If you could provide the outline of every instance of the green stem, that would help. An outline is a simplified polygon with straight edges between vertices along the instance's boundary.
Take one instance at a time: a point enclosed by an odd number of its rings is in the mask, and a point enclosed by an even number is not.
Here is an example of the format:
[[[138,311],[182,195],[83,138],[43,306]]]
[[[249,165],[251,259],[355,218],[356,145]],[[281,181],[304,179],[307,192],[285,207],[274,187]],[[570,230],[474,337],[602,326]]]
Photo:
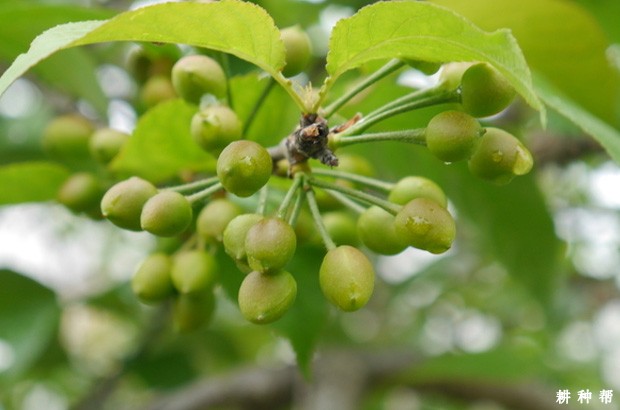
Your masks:
[[[222,189],[223,186],[222,186],[221,182],[217,182],[217,183],[210,187],[198,192],[191,195],[187,196],[188,201],[192,204],[193,204],[206,198],[218,191]]]
[[[229,57],[227,53],[221,52],[219,54],[219,60],[225,73],[226,77],[226,96],[229,107],[234,111],[234,104],[231,91],[230,82],[230,78],[232,78],[232,73],[231,73]]]
[[[310,185],[311,179],[306,177],[304,187],[305,195],[308,201],[308,204],[317,229],[327,250],[330,251],[336,248],[336,244],[334,242],[331,238],[324,224],[317,202],[315,194],[313,189]]]
[[[322,188],[327,190],[339,192],[345,195],[373,205],[376,205],[384,209],[388,212],[394,215],[398,213],[402,207],[402,206],[392,203],[384,199],[379,198],[373,195],[354,189],[314,178],[309,178],[308,182],[310,185]]]
[[[302,208],[306,198],[304,190],[302,189],[303,190],[298,190],[298,194],[295,201],[291,214],[288,220],[289,225],[294,226],[295,226]]]
[[[460,95],[455,91],[448,91],[433,89],[435,91],[432,95],[421,94],[414,100],[406,102],[400,105],[394,106],[388,109],[381,108],[376,110],[348,129],[342,134],[350,135],[357,134],[377,123],[393,116],[412,110],[431,106],[441,104],[459,101]]]
[[[426,145],[425,134],[425,128],[419,128],[421,129],[416,129],[388,132],[382,132],[351,136],[342,136],[338,134],[334,134],[331,138],[330,142],[330,146],[333,150],[355,144],[362,143],[384,141],[396,141],[421,145]]]
[[[204,188],[212,185],[218,182],[219,178],[216,176],[188,183],[175,186],[162,188],[162,190],[168,190],[182,193],[185,192],[190,192],[195,190]]]
[[[362,176],[362,175],[347,172],[336,170],[316,168],[312,170],[313,175],[318,175],[327,176],[350,181],[361,184],[384,191],[388,192],[393,188],[394,184],[379,180],[374,178]],[[349,138],[356,138],[354,137],[346,137]],[[341,145],[336,146],[341,148]]]
[[[273,77],[269,77],[268,82],[262,91],[255,103],[244,125],[242,135],[245,136],[256,116],[258,112],[262,106],[265,100],[276,83]]]
[[[295,176],[292,184],[281,203],[279,208],[277,212],[277,217],[282,218],[280,219],[285,219],[289,208],[295,194],[301,185],[303,178],[303,174],[298,172]]]
[[[269,190],[269,188],[267,184],[260,189],[258,203],[256,211],[257,214],[264,215],[265,213],[267,202]]]
[[[291,80],[287,79],[281,72],[270,73],[275,81],[280,84],[293,100],[300,110],[304,113],[309,113],[312,107],[308,106],[303,100],[299,94],[294,88]]]
[[[378,108],[371,112],[366,116],[370,117],[376,115],[380,113],[394,108],[407,103],[424,99],[431,97],[445,90],[438,87],[433,87],[429,88],[425,88],[413,91],[390,102]]]
[[[381,79],[402,67],[405,63],[397,59],[391,60],[378,70],[373,73],[336,100],[326,107],[323,113],[324,118],[329,118],[351,99],[365,89]]]
[[[345,206],[353,211],[358,214],[362,213],[367,209],[347,196],[337,191],[328,191],[329,194]]]

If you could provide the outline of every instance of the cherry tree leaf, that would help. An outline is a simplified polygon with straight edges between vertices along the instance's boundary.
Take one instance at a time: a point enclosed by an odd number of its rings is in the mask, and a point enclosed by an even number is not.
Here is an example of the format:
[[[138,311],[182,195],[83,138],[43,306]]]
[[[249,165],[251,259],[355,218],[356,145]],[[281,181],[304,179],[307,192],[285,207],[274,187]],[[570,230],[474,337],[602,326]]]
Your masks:
[[[59,4],[40,4],[36,2],[1,2],[0,7],[0,60],[7,63],[13,61],[19,54],[25,50],[36,35],[47,29],[59,24],[78,21],[109,18],[115,14],[112,10]],[[65,51],[53,56],[35,68],[35,72],[39,78],[52,85],[75,96],[87,99],[101,114],[105,114],[108,102],[96,77],[96,70],[97,62],[94,56],[86,50],[74,49]]]
[[[218,2],[208,3],[169,3],[159,4],[122,13],[108,20],[79,22],[60,25],[47,30],[36,38],[27,52],[19,56],[0,78],[0,95],[15,80],[36,64],[60,50],[82,45],[118,41],[129,41],[184,44],[226,52],[252,63],[278,78],[283,78],[279,72],[284,65],[285,51],[279,32],[270,16],[262,8],[250,3],[237,0],[223,0]]]
[[[467,61],[481,61],[488,62],[501,72],[531,106],[543,113],[544,108],[533,89],[530,72],[519,46],[509,30],[503,29],[492,32],[483,31],[461,16],[445,8],[424,2],[400,1],[380,2],[363,8],[352,17],[340,20],[334,28],[330,40],[327,62],[327,69],[329,76],[324,87],[329,88],[336,78],[348,71],[373,60],[396,58],[436,62]]]
[[[54,199],[58,190],[62,184],[70,175],[69,171],[64,167],[53,162],[28,162],[11,164],[0,167],[0,204],[12,204],[26,202],[40,202]]]
[[[535,85],[538,94],[547,106],[562,115],[598,141],[612,158],[618,163],[620,163],[620,131],[614,128],[566,96],[553,85],[541,76],[539,75],[535,77]]]
[[[111,170],[122,176],[137,175],[157,183],[166,181],[184,171],[212,171],[215,167],[215,158],[200,148],[192,138],[189,125],[197,107],[187,103],[180,99],[176,99],[161,103],[146,112],[139,120],[131,137],[118,155],[110,165]]]
[[[595,19],[583,6],[602,9],[598,12],[600,18],[602,10],[617,27],[618,13],[611,2],[586,2],[546,0],[522,0],[518,2],[507,0],[470,0],[466,2],[458,0],[433,0],[434,3],[447,7],[464,16],[484,30],[494,30],[498,28],[509,28],[516,39],[532,71],[543,75],[564,94],[584,108],[605,121],[612,122],[617,120],[618,101],[617,96],[620,83],[620,77],[610,62],[607,53],[610,42],[601,26],[604,20]]]
[[[6,390],[5,383],[14,380],[28,370],[44,352],[47,345],[53,341],[60,315],[60,309],[54,292],[31,279],[10,270],[2,269],[0,273],[0,318],[0,340],[10,348],[9,367],[0,372],[0,390]]]

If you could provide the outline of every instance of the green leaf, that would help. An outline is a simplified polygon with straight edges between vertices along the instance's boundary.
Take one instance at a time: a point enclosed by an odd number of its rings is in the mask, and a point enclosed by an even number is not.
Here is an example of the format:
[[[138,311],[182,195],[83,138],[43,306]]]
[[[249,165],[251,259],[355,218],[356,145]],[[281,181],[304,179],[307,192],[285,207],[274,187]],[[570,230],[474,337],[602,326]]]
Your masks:
[[[557,285],[559,267],[560,243],[555,234],[555,229],[544,198],[537,185],[533,175],[517,177],[507,186],[499,187],[473,177],[464,166],[450,169],[450,175],[444,175],[442,180],[438,181],[455,203],[460,213],[477,228],[479,239],[478,247],[500,262],[507,270],[509,274],[547,308],[551,306],[553,293]]]
[[[285,51],[278,31],[269,15],[261,8],[248,2],[236,0],[225,0],[211,3],[169,3],[159,4],[122,13],[107,21],[90,21],[60,25],[50,29],[37,37],[32,43],[28,52],[19,56],[0,79],[0,94],[4,91],[12,82],[36,64],[59,50],[82,45],[115,41],[136,41],[186,44],[226,52],[248,61],[276,76],[284,65]]]
[[[607,60],[606,53],[609,43],[604,32],[595,19],[583,8],[571,1],[543,0],[525,0],[521,1],[503,0],[492,1],[484,0],[433,0],[433,2],[446,6],[468,18],[484,30],[492,30],[505,27],[510,29],[517,40],[531,69],[542,74],[564,93],[586,109],[609,122],[617,121],[619,82],[619,77]],[[588,2],[600,6],[618,28],[618,15],[607,6],[602,6],[602,1]]]
[[[434,62],[467,61],[486,61],[498,69],[531,106],[539,110],[545,110],[532,88],[530,72],[517,43],[508,30],[500,30],[490,33],[484,32],[462,17],[447,9],[424,2],[394,1],[381,2],[365,7],[352,17],[338,21],[332,33],[327,61],[327,70],[330,76],[326,82],[327,87],[344,72],[357,67],[372,60],[394,58],[402,58]]]
[[[69,171],[65,168],[54,163],[44,162],[26,162],[7,165],[0,168],[0,204],[12,204],[24,202],[37,202],[50,200],[54,199],[59,188],[69,175]]]
[[[177,388],[196,379],[196,372],[188,356],[187,351],[179,349],[178,351],[165,351],[157,354],[145,355],[132,364],[131,368],[150,388],[163,390]],[[166,368],[166,372],[161,370]]]
[[[111,10],[88,8],[66,5],[30,4],[22,2],[4,2],[0,7],[0,59],[9,62],[13,60],[22,52],[27,49],[32,39],[44,30],[59,24],[75,21],[107,18],[115,14]],[[84,50],[70,50],[52,57],[36,68],[35,72],[43,80],[75,96],[87,99],[100,112],[106,114],[107,100],[100,87],[96,77],[96,64],[92,55]]]
[[[248,129],[244,137],[258,142],[266,146],[275,145],[292,132],[299,121],[299,110],[296,105],[292,104],[283,88],[271,87],[269,93],[260,106],[251,125]],[[271,79],[265,77],[262,81],[257,73],[253,73],[243,76],[231,77],[230,84],[231,93],[233,96],[234,108],[242,122],[246,124],[249,116],[263,90]]]
[[[159,104],[141,116],[131,137],[111,165],[111,170],[123,176],[137,175],[156,183],[163,182],[177,176],[183,171],[197,171],[214,170],[215,158],[201,149],[195,142],[190,133],[191,119],[198,107],[189,104],[180,99],[176,99]]]
[[[548,82],[540,76],[534,76],[534,82],[537,93],[544,103],[565,117],[597,140],[617,163],[620,163],[620,132],[592,114],[576,103],[564,95]]]
[[[13,351],[12,364],[5,372],[0,373],[0,384],[17,376],[28,369],[37,359],[51,341],[57,327],[60,314],[60,310],[53,292],[47,288],[32,280],[9,270],[0,270],[0,332],[0,340],[9,344]]]
[[[599,0],[595,2],[587,0],[575,0],[579,5],[587,9],[593,14],[606,32],[611,42],[620,43],[620,25],[617,24],[617,18],[620,14],[620,3],[615,0]]]

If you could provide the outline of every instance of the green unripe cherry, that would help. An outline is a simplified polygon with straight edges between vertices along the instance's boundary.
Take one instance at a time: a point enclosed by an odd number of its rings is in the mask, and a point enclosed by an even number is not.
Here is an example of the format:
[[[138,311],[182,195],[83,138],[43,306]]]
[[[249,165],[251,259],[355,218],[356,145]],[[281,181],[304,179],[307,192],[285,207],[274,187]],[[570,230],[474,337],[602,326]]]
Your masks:
[[[356,311],[365,305],[373,294],[375,273],[371,261],[360,251],[352,246],[344,245],[328,251],[322,262],[319,273],[320,286],[325,297],[332,303],[344,311]]]
[[[411,67],[429,76],[436,73],[441,67],[441,63],[424,61],[420,60],[415,60],[404,58],[403,57],[402,61]]]
[[[343,208],[344,206],[341,201],[337,199],[327,190],[318,187],[314,189],[313,187],[317,203],[320,209],[326,211],[338,210]],[[351,182],[347,180],[341,179],[334,179],[334,184],[348,188],[355,188],[355,185]]]
[[[271,157],[266,149],[256,142],[245,140],[240,140],[231,143],[224,149],[218,158],[217,165],[217,175],[225,189],[229,192],[241,197],[246,197],[250,196],[256,192],[267,183],[271,175],[273,167],[273,163]]]
[[[477,177],[488,180],[497,184],[505,184],[511,181],[516,175],[523,175],[529,172],[533,165],[533,159],[531,154],[527,148],[515,137],[509,133],[501,129],[495,128],[487,128],[487,132],[482,138],[468,163],[470,171]]]
[[[445,111],[433,117],[428,124],[425,131],[426,145],[430,152],[439,159],[445,162],[453,162],[469,158],[474,150],[475,144],[484,131],[476,119],[466,113],[458,111]]]
[[[315,222],[309,210],[301,210],[298,215],[294,225],[294,230],[296,235],[297,245],[304,244],[311,242],[318,243],[316,242],[321,241],[320,236],[316,228]]]
[[[450,90],[455,90],[459,87],[461,83],[462,77],[465,71],[475,63],[471,62],[450,62],[442,65],[441,70],[439,74],[439,84],[443,89]]]
[[[171,259],[168,255],[161,253],[155,253],[146,258],[135,272],[131,282],[131,286],[134,293],[141,302],[148,304],[161,302],[174,294],[174,290],[171,279],[171,271],[172,263]]]
[[[187,251],[181,251],[173,256],[171,274],[172,282],[174,286],[180,293],[187,294],[199,293],[211,288],[215,281],[217,270],[217,263],[214,256],[209,253],[198,250],[191,250]]]
[[[486,63],[479,63],[471,66],[464,72],[461,82],[461,103],[465,111],[475,117],[484,117],[496,114],[505,109],[512,101],[516,94],[515,90],[502,74],[490,65]]]
[[[432,199],[443,207],[447,207],[447,198],[441,187],[431,180],[427,178],[419,176],[408,176],[399,180],[390,191],[388,196],[388,200],[393,203],[401,205],[405,205],[412,200],[418,198],[425,198]]]
[[[85,172],[80,172],[74,174],[67,179],[60,188],[57,194],[57,200],[71,210],[75,212],[91,212],[97,209],[103,195],[103,188],[100,180],[93,174]]]
[[[418,198],[411,201],[402,208],[395,217],[394,224],[396,234],[402,237],[407,244],[416,248],[428,251],[435,254],[443,253],[450,248],[455,237],[456,229],[454,220],[448,211],[442,206],[433,200],[426,198]]]
[[[175,298],[172,311],[172,320],[174,330],[181,333],[192,331],[208,323],[212,319],[215,309],[215,296],[211,289],[195,294],[180,294]]]
[[[363,156],[349,153],[338,154],[339,165],[338,163],[338,170],[345,172],[371,177],[375,174],[375,170],[372,164]],[[343,208],[343,204],[327,191],[320,188],[315,188],[314,190],[318,205],[321,210],[337,210]],[[335,184],[349,188],[355,188],[355,184],[348,180],[336,178],[334,181]],[[331,167],[319,163],[318,167],[328,169]]]
[[[173,67],[171,76],[173,85],[177,94],[187,101],[195,104],[199,104],[202,96],[205,94],[211,94],[218,98],[223,98],[226,94],[227,87],[226,76],[222,68],[217,61],[207,56],[201,55],[189,55],[178,60]]]
[[[141,228],[157,236],[173,236],[181,233],[186,230],[192,221],[192,206],[185,196],[175,191],[161,191],[149,199],[144,205],[141,215]]]
[[[140,99],[146,108],[151,108],[165,101],[173,99],[177,97],[175,90],[169,77],[164,75],[155,75],[148,79],[143,86],[140,92]]]
[[[312,48],[310,40],[307,34],[298,26],[291,26],[281,30],[281,38],[284,43],[286,54],[286,65],[282,71],[285,77],[289,77],[298,74],[306,68],[311,58],[312,52]]]
[[[89,150],[92,157],[104,165],[109,163],[120,151],[123,146],[130,137],[129,134],[110,128],[103,128],[94,132],[89,142]]]
[[[394,255],[403,251],[408,245],[403,238],[396,233],[394,223],[394,215],[377,206],[371,206],[359,216],[357,223],[357,227],[360,239],[365,246],[372,251],[384,255]]]
[[[223,239],[224,232],[228,224],[236,217],[243,213],[242,208],[229,200],[224,198],[218,198],[208,203],[200,212],[197,218],[196,225],[198,234],[204,239],[209,242],[221,242]]]
[[[157,194],[158,190],[154,185],[147,181],[138,177],[131,177],[112,186],[104,195],[101,201],[101,213],[114,224],[122,228],[134,231],[138,231],[142,230],[140,220],[143,207],[146,202],[153,196]]]
[[[322,214],[321,216],[327,232],[336,245],[347,245],[356,246],[360,241],[357,231],[356,220],[350,213],[339,211],[332,211]]]
[[[264,218],[262,215],[252,213],[250,214],[243,214],[232,219],[226,227],[223,234],[223,243],[225,251],[230,257],[237,261],[247,265],[245,243],[248,231],[251,227]]]
[[[60,116],[55,118],[48,123],[43,132],[42,141],[43,148],[48,155],[55,159],[62,161],[81,159],[89,157],[89,141],[94,131],[94,127],[91,121],[80,115],[74,114]]]
[[[294,302],[297,294],[297,285],[295,279],[289,272],[281,270],[271,274],[265,274],[255,271],[248,274],[244,279],[240,287],[238,295],[238,302],[240,310],[245,319],[256,324],[265,324],[273,322],[282,317],[288,310]]]
[[[249,266],[254,270],[261,272],[267,272],[279,270],[285,267],[295,253],[296,247],[296,236],[293,228],[285,221],[277,217],[269,217],[261,220],[252,226],[247,233],[245,243],[245,248]]]
[[[217,155],[230,143],[240,139],[242,135],[242,124],[235,112],[226,106],[220,105],[213,105],[205,108],[198,112],[192,117],[191,126],[191,133],[195,141],[205,150]]]

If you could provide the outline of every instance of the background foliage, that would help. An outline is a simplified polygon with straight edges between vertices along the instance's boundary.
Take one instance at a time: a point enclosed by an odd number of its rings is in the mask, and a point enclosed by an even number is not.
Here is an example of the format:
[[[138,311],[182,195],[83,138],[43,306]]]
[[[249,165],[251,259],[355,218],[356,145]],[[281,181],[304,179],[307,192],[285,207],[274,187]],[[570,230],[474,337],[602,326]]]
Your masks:
[[[302,408],[319,408],[327,396],[335,408],[393,409],[430,408],[452,409],[553,408],[558,389],[599,391],[620,388],[620,300],[617,292],[620,234],[618,187],[620,150],[618,7],[614,1],[546,0],[516,2],[480,0],[466,2],[435,0],[487,31],[508,28],[515,37],[534,79],[530,85],[518,59],[505,67],[524,96],[502,116],[486,119],[485,124],[498,124],[521,137],[537,157],[535,171],[501,188],[472,177],[463,164],[442,164],[420,147],[392,143],[368,144],[346,149],[370,159],[379,176],[391,181],[412,174],[430,177],[446,190],[460,230],[454,249],[442,257],[415,252],[375,259],[381,280],[368,307],[351,314],[336,313],[325,303],[315,280],[322,255],[321,247],[309,246],[298,251],[291,265],[301,292],[292,310],[281,321],[267,328],[245,323],[233,302],[241,279],[227,256],[218,255],[224,274],[215,321],[207,328],[185,335],[175,334],[161,313],[137,303],[126,284],[137,263],[152,250],[176,246],[169,241],[156,242],[147,234],[126,234],[105,223],[70,214],[51,201],[71,169],[48,162],[39,145],[43,127],[56,114],[78,110],[100,123],[135,130],[129,145],[110,167],[115,176],[140,175],[159,183],[168,182],[181,172],[212,171],[215,160],[192,143],[186,126],[196,108],[176,99],[147,111],[139,101],[140,85],[127,64],[135,43],[106,41],[114,37],[155,41],[150,31],[130,30],[122,18],[98,31],[99,23],[82,23],[59,43],[40,43],[54,51],[71,42],[94,45],[64,49],[39,64],[24,63],[22,72],[32,67],[0,99],[0,328],[0,409],[44,408],[192,408],[188,403],[219,403],[224,408],[289,408],[294,400]],[[364,41],[353,35],[339,50],[327,58],[330,25],[370,2],[269,0],[255,2],[267,11],[254,25],[271,16],[279,28],[300,23],[312,36],[316,54],[306,79],[318,87],[331,74],[327,103],[360,78],[376,69],[381,53],[364,58]],[[28,1],[0,3],[0,65],[4,72],[40,32],[62,23],[106,19],[139,4],[126,1]],[[282,66],[282,52],[258,50],[241,35],[231,43],[245,45],[226,57],[231,74],[231,99],[242,120],[246,120],[267,79],[247,60],[274,74]],[[269,95],[247,133],[249,138],[270,146],[289,133],[298,120],[299,109],[286,90],[278,86]],[[410,91],[413,81],[429,81],[411,70],[394,74],[341,109],[338,120],[369,111]],[[372,130],[392,130],[423,126],[442,106],[392,118]],[[178,59],[186,46],[144,44],[145,51],[163,59]],[[251,39],[264,46],[278,31],[267,29]],[[423,46],[405,52],[423,60],[435,55]],[[492,35],[473,33],[462,41],[487,44]],[[223,38],[196,45],[223,50],[229,38]],[[489,50],[490,59],[507,50],[498,33],[498,50]],[[541,126],[540,101],[547,107],[547,129]],[[292,366],[296,359],[310,379],[304,380]],[[169,26],[166,40],[186,35]],[[343,51],[362,48],[358,61]],[[609,408],[594,399],[589,408]],[[393,21],[387,1],[386,25]]]

